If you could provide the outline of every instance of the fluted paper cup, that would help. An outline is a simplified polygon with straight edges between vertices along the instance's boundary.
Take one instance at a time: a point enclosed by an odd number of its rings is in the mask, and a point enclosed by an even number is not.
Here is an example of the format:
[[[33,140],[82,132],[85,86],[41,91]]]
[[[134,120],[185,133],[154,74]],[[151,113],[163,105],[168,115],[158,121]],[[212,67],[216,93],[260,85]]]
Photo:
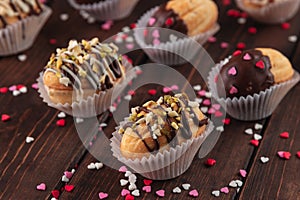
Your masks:
[[[196,35],[196,36],[180,38],[175,41],[170,41],[157,45],[147,44],[145,41],[144,28],[151,29],[160,28],[158,27],[147,27],[148,22],[150,18],[159,7],[155,7],[147,12],[138,20],[137,24],[137,28],[134,29],[134,36],[138,44],[145,52],[149,56],[151,60],[156,61],[154,62],[170,65],[176,65],[185,63],[193,58],[199,49],[199,45],[203,44],[207,41],[209,37],[215,34],[220,28],[218,24],[216,24],[209,30],[203,33]],[[171,33],[176,31],[168,29],[164,29]]]
[[[118,133],[118,127],[113,134],[113,136],[111,139],[111,145],[113,156],[136,172],[147,178],[155,180],[165,180],[174,178],[184,173],[190,166],[192,162],[195,155],[199,149],[201,145],[206,138],[212,131],[214,127],[212,122],[210,120],[207,126],[205,132],[196,138],[190,139],[184,143],[175,147],[173,147],[168,150],[164,150],[156,154],[152,154],[148,157],[144,157],[140,159],[137,158],[133,160],[123,157],[120,148],[120,144],[122,139],[122,135]],[[121,125],[127,122],[127,118],[119,124]]]
[[[128,16],[132,11],[139,0],[109,0],[101,1],[91,4],[79,4],[74,0],[68,0],[71,6],[78,10],[81,10],[86,12],[92,17],[98,21],[111,20],[115,20],[124,18]]]
[[[270,116],[284,97],[289,91],[293,87],[299,82],[300,78],[299,72],[295,71],[293,77],[289,80],[280,84],[276,84],[265,90],[253,95],[249,95],[245,97],[223,98],[218,96],[217,87],[214,78],[218,75],[220,71],[222,66],[226,64],[226,60],[222,61],[213,68],[209,74],[208,79],[208,87],[211,92],[213,97],[226,109],[226,112],[234,118],[239,120],[248,121],[259,120]]]
[[[66,104],[57,103],[53,103],[50,98],[46,89],[43,83],[43,72],[41,72],[39,77],[37,80],[40,96],[47,105],[56,109],[64,112],[72,116],[77,117],[85,118],[86,117],[93,117],[98,115],[107,110],[116,99],[128,85],[130,81],[136,77],[136,73],[134,69],[130,63],[125,59],[123,59],[123,64],[125,68],[125,77],[117,84],[113,88],[103,91],[98,94],[95,93],[94,95],[82,100],[78,102],[76,101],[71,104],[66,103]]]
[[[292,18],[296,14],[298,10],[300,5],[300,1],[298,0],[284,0],[276,2],[270,3],[267,5],[260,8],[252,8],[245,6],[244,1],[245,0],[236,0],[236,2],[239,8],[246,12],[254,19],[260,22],[272,24],[281,23],[286,21]]]
[[[6,56],[16,54],[25,50],[31,47],[36,37],[47,20],[51,14],[52,10],[46,6],[43,6],[43,11],[40,15],[36,16],[30,16],[6,27],[2,29],[0,29],[0,56]]]

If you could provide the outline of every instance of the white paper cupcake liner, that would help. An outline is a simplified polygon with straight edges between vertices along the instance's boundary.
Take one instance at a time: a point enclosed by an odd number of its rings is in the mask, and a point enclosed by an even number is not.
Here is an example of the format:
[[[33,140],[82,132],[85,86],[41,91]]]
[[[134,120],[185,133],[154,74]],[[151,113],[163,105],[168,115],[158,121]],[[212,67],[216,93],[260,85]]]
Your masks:
[[[155,7],[147,12],[138,20],[136,29],[134,29],[134,36],[136,41],[139,45],[145,52],[150,58],[152,60],[159,63],[170,65],[175,65],[185,63],[191,60],[195,55],[199,49],[200,45],[205,43],[209,37],[215,34],[220,28],[219,24],[215,24],[214,27],[204,33],[199,34],[191,37],[181,38],[173,42],[162,43],[158,45],[154,45],[146,44],[144,34],[144,30],[143,28],[147,27],[149,19],[159,7]]]
[[[214,80],[214,77],[219,74],[221,68],[225,61],[222,61],[213,68],[209,74],[208,79],[208,85],[209,89],[213,96],[221,105],[226,111],[230,115],[234,118],[239,120],[248,121],[259,120],[267,117],[271,115],[281,101],[291,88],[295,86],[300,80],[300,75],[296,70],[291,80],[278,84],[274,85],[267,89],[257,94],[251,95],[246,96],[248,97],[221,98],[218,95],[216,84]]]
[[[78,10],[81,10],[86,12],[92,17],[98,21],[113,20],[121,19],[127,17],[132,11],[139,0],[107,0],[92,4],[79,4],[74,0],[68,0],[71,6]]]
[[[243,0],[236,0],[238,7],[246,12],[254,19],[260,22],[272,24],[281,23],[286,21],[290,19],[296,14],[298,10],[300,5],[300,1],[298,0],[284,0],[274,3],[272,3],[268,5],[258,9],[250,8],[244,5]]]
[[[52,102],[44,86],[43,81],[43,72],[41,72],[39,78],[37,79],[38,87],[39,87],[38,91],[40,94],[40,96],[47,105],[51,107],[55,108],[68,114],[75,117],[79,117],[84,118],[89,117],[93,117],[100,114],[109,108],[111,105],[122,92],[128,85],[128,83],[136,77],[136,73],[134,69],[130,63],[125,59],[123,59],[123,64],[126,70],[126,77],[112,88],[98,94],[95,94],[79,102],[73,102],[71,105],[67,103],[65,104],[58,103],[58,104]]]
[[[53,11],[49,8],[43,5],[43,12],[38,16],[31,16],[17,22],[13,24],[7,26],[6,28],[0,29],[0,56],[6,56],[15,54],[25,50],[31,47],[36,37],[47,20]]]
[[[115,131],[111,140],[111,145],[114,158],[115,157],[120,161],[132,169],[136,172],[147,178],[155,180],[165,180],[169,179],[174,178],[184,173],[190,166],[192,162],[195,155],[199,149],[201,145],[206,138],[212,131],[214,127],[212,122],[210,121],[206,128],[205,132],[198,137],[193,139],[189,139],[184,143],[168,150],[163,151],[156,154],[155,155],[151,154],[148,158],[144,157],[141,159],[127,159],[123,157],[120,151],[120,144],[122,139],[122,135]],[[121,125],[125,123],[127,119],[119,124]],[[119,127],[115,129],[118,130]]]

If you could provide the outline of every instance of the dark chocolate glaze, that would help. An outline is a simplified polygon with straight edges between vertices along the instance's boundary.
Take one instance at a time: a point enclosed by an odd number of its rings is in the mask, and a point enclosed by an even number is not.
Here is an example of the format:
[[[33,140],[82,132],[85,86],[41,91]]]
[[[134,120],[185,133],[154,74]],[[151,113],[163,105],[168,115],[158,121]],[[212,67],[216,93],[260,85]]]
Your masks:
[[[75,1],[79,4],[91,4],[101,2],[106,0],[77,0]]]
[[[172,32],[172,34],[178,37],[182,37],[182,33],[183,34],[185,35],[188,33],[188,29],[185,23],[172,9],[168,10],[167,9],[166,7],[167,3],[165,3],[158,7],[160,8],[151,16],[155,19],[155,23],[150,26],[148,23],[147,27],[157,27],[171,29],[180,32],[181,34],[176,34],[176,32]],[[145,38],[145,42],[148,44],[153,44],[154,37],[153,36],[153,32],[158,29],[153,28],[151,29],[148,30],[150,31],[146,34]],[[166,31],[162,32],[160,32],[160,36],[159,38],[160,42],[165,42],[170,41],[170,35],[171,34]],[[165,23],[167,19],[172,19],[173,23],[169,25]]]
[[[268,88],[274,84],[274,77],[270,71],[271,65],[269,57],[263,55],[261,51],[253,49],[245,51],[238,55],[234,55],[230,58],[229,62],[222,67],[219,74],[216,79],[217,89],[218,93],[220,97],[231,97],[229,98],[251,95],[257,93],[264,90]],[[264,68],[256,67],[257,62],[263,62]],[[245,55],[248,53],[252,59],[245,59]],[[230,73],[234,66],[236,73]],[[225,86],[225,94],[224,92],[224,88]]]

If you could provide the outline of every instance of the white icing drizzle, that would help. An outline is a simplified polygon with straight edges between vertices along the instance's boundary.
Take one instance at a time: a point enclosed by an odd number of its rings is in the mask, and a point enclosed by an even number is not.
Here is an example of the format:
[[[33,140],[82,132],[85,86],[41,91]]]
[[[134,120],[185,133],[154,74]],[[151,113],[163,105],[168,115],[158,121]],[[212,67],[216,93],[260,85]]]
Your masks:
[[[38,0],[0,0],[0,16],[3,17],[11,17],[20,16],[21,13],[26,14],[32,14],[30,13],[39,14],[41,11],[41,5]]]

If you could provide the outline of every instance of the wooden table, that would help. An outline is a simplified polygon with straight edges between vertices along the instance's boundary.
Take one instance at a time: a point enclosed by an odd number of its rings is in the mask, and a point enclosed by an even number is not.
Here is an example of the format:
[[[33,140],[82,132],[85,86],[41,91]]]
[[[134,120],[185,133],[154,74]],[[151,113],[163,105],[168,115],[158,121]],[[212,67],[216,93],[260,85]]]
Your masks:
[[[90,170],[86,167],[92,162],[98,161],[87,151],[77,133],[74,120],[70,115],[66,119],[66,124],[63,128],[56,125],[58,111],[49,107],[43,102],[36,90],[31,87],[48,60],[52,52],[58,47],[65,47],[70,39],[74,38],[79,39],[97,36],[103,40],[119,32],[122,28],[136,21],[142,14],[153,6],[161,4],[164,0],[155,0],[149,1],[141,0],[130,16],[125,19],[116,21],[109,31],[102,30],[99,23],[89,24],[65,1],[53,1],[49,3],[54,12],[41,31],[32,47],[23,53],[27,56],[27,61],[21,62],[14,56],[0,57],[0,87],[7,87],[18,84],[23,84],[27,86],[29,92],[14,97],[11,92],[0,94],[1,114],[8,114],[11,118],[8,122],[0,122],[0,199],[52,199],[51,191],[60,190],[60,199],[99,199],[98,192],[109,193],[108,199],[126,199],[119,194],[123,188],[118,181],[124,178],[124,174],[107,166],[97,170]],[[153,192],[149,193],[142,192],[143,182],[143,177],[139,176],[137,184],[141,194],[137,199],[195,199],[187,194],[190,190],[196,189],[200,195],[196,199],[216,199],[211,193],[228,185],[229,194],[221,193],[218,199],[300,199],[300,159],[295,155],[300,149],[300,122],[299,113],[300,87],[298,83],[286,96],[271,116],[264,120],[253,122],[244,122],[231,119],[212,151],[204,158],[200,159],[196,157],[188,171],[175,179],[164,181],[155,181],[151,184]],[[216,1],[219,7],[219,22],[221,29],[215,36],[218,40],[213,43],[205,43],[204,47],[214,60],[218,62],[233,52],[236,48],[237,43],[244,42],[248,48],[263,46],[276,48],[283,52],[291,61],[296,70],[300,71],[300,49],[299,42],[289,42],[288,37],[292,35],[299,36],[300,11],[290,22],[290,28],[285,30],[279,25],[266,25],[257,23],[249,18],[245,24],[237,24],[237,18],[227,16],[227,11],[236,8],[234,3],[224,7],[221,0]],[[134,105],[162,95],[161,86],[148,85],[139,88],[129,104]],[[263,124],[263,129],[256,132],[262,136],[258,148],[250,144],[251,136],[244,133],[246,129],[254,127],[255,123]],[[68,184],[75,187],[72,192],[63,191],[64,184],[61,180],[65,170],[77,169],[75,173]],[[199,78],[185,65],[175,67],[194,85],[199,84]],[[129,54],[135,65],[150,62],[147,56],[141,51],[136,51]],[[109,124],[104,128],[105,134],[111,134],[116,124],[109,116],[106,120],[107,111],[100,119]],[[184,183],[189,183],[191,188],[178,194],[172,193],[172,189]],[[237,179],[242,181],[243,185],[237,193],[237,188],[229,187],[229,182]],[[289,160],[282,159],[277,155],[277,151],[287,151],[292,154]],[[216,164],[208,168],[204,163],[209,158],[216,159]],[[165,189],[165,198],[158,197],[154,192],[161,189]],[[37,191],[36,186],[41,183],[45,183],[47,187],[45,191]],[[289,139],[281,139],[279,134],[285,131],[289,133]],[[36,139],[30,145],[24,141],[28,135]],[[70,18],[64,22],[60,19],[61,13],[67,13]],[[158,93],[154,97],[148,94],[148,89],[157,89]],[[251,35],[248,31],[248,27],[257,27],[257,33]],[[248,174],[245,178],[238,174],[240,169],[246,170]],[[96,145],[101,145],[101,135],[92,142]],[[269,162],[263,164],[260,159],[263,156],[269,157]],[[224,42],[229,44],[226,49],[219,46]],[[50,44],[49,39],[56,39],[57,44]],[[152,71],[143,71],[144,75]]]

